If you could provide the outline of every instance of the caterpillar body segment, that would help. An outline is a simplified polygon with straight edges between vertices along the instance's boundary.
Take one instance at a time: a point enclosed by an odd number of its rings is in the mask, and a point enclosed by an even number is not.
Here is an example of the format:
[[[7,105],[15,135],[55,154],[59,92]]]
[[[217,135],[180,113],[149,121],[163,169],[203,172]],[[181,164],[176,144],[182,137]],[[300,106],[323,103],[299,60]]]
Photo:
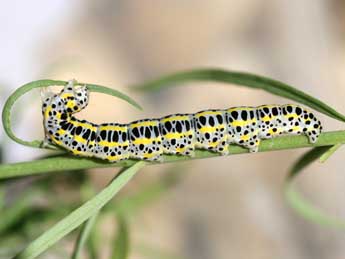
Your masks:
[[[133,122],[128,125],[128,132],[130,139],[130,158],[147,160],[156,161],[160,161],[163,153],[162,138],[160,130],[160,123],[159,119],[144,119],[146,120],[141,120]]]
[[[131,158],[130,157],[130,144],[128,132],[128,126],[126,125],[114,123],[105,123],[97,126],[95,141],[91,144],[94,146],[93,153],[95,157],[113,162]]]
[[[190,114],[176,114],[174,115],[170,115],[160,119],[160,130],[162,138],[163,153],[168,154],[186,155],[193,157],[196,143],[194,123],[194,116]]]
[[[282,107],[284,106],[274,105],[264,105],[257,107],[257,116],[260,122],[259,128],[260,126],[259,137],[261,139],[268,139],[282,134],[287,132],[288,130],[285,117],[284,119],[282,113]]]
[[[257,152],[262,139],[267,139],[284,134],[305,134],[311,143],[315,143],[322,129],[321,123],[312,113],[301,107],[293,104],[281,105],[264,105],[257,107],[234,107],[224,110],[206,110],[191,114],[175,114],[156,119],[147,119],[135,121],[128,124],[108,123],[97,125],[87,121],[76,119],[73,115],[88,106],[89,92],[86,86],[74,87],[72,79],[58,95],[50,92],[42,94],[43,101],[42,110],[45,135],[45,142],[55,144],[64,148],[79,156],[94,157],[112,162],[133,158],[152,161],[162,161],[162,154],[171,154],[193,156],[195,149],[206,149],[224,155],[228,154],[228,144],[236,144],[245,147],[251,152]]]
[[[261,123],[257,115],[257,109],[254,107],[233,107],[226,110],[226,116],[228,123],[228,144],[234,143],[248,148],[250,152],[257,152],[260,142],[259,134],[260,132],[260,125]]]
[[[220,153],[223,155],[227,155],[228,153],[227,136],[228,138],[227,129],[226,116],[224,110],[206,110],[204,111],[198,112],[193,115],[194,119],[195,134],[196,138],[195,147],[201,149],[207,149],[216,152]]]
[[[63,128],[67,128],[65,133],[67,137],[67,142],[63,144],[69,145],[68,149],[72,151],[73,154],[78,155],[91,157],[89,156],[96,156],[94,148],[95,147],[94,142],[94,137],[96,133],[97,127],[95,124],[82,120],[75,119],[74,117],[71,117],[70,120],[66,120],[62,125]]]

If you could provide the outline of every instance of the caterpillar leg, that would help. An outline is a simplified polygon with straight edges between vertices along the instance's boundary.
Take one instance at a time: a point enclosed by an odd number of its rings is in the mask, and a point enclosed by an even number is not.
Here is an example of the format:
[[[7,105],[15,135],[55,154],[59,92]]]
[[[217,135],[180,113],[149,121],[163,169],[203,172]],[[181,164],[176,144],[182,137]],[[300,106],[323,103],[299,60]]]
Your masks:
[[[227,131],[226,116],[224,111],[220,110],[208,110],[199,112],[194,115],[194,123],[196,142],[196,148],[207,149],[211,151],[216,152],[222,155],[228,155]]]
[[[216,152],[223,156],[229,155],[228,145],[219,145],[218,147],[217,145]]]
[[[314,142],[315,144],[317,140],[319,136],[319,135],[318,133],[314,133],[311,131],[306,134],[308,136],[309,142],[313,144]]]
[[[248,148],[250,153],[254,153],[258,152],[259,147],[261,140],[259,139],[253,139],[249,140],[249,142],[243,145],[244,147]]]
[[[43,149],[44,148],[45,148],[52,144],[53,144],[53,142],[51,138],[50,139],[49,135],[46,134],[44,139],[41,145]]]
[[[236,143],[236,144],[248,149],[249,151],[249,153],[255,153],[259,151],[259,147],[261,142],[262,141],[258,138],[254,139],[247,140],[249,141],[244,143],[239,144],[241,143]]]

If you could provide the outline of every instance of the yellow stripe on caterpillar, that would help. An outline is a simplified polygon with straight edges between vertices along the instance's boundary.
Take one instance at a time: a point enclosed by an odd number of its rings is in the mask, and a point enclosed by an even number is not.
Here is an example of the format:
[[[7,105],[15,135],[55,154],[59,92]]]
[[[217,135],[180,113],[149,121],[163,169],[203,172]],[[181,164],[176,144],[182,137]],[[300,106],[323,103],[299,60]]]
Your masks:
[[[175,132],[164,134],[163,133],[164,138],[169,139],[177,139],[183,137],[187,135],[193,134],[193,130],[192,132],[191,130],[186,132],[180,133]]]
[[[129,127],[133,129],[134,128],[140,127],[155,126],[159,125],[158,121],[141,121],[143,122],[138,122],[131,124],[128,125]]]
[[[135,145],[145,144],[143,145],[145,145],[153,143],[153,141],[161,141],[161,137],[156,137],[158,138],[150,138],[152,139],[144,138],[138,138],[131,142],[132,143]]]
[[[231,126],[235,127],[239,126],[241,127],[252,124],[252,123],[256,123],[257,121],[257,119],[254,119],[250,120],[245,120],[247,121],[241,120],[234,120],[231,124],[230,122]]]
[[[115,131],[119,131],[126,132],[127,130],[127,126],[118,126],[112,125],[109,125],[105,126],[101,126],[100,125],[99,130],[103,130],[110,131],[108,130]]]
[[[101,141],[97,143],[99,145],[103,147],[107,146],[108,147],[120,147],[127,146],[129,145],[129,141],[121,142],[111,142],[105,141]]]

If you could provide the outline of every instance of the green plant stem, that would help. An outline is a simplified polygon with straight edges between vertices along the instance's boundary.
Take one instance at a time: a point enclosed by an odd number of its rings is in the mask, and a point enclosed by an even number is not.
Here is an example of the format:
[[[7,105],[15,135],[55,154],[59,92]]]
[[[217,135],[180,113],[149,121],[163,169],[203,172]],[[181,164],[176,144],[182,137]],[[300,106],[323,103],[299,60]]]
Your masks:
[[[288,183],[285,189],[285,196],[290,206],[300,215],[304,218],[316,224],[335,228],[345,230],[345,222],[324,212],[318,207],[313,205],[307,200],[297,191],[293,188],[291,183]]]
[[[117,232],[114,238],[112,246],[112,254],[111,259],[124,259],[128,258],[129,250],[129,238],[130,240],[129,235],[128,224],[126,218],[120,213],[116,213],[118,226],[117,227]]]
[[[129,167],[137,162],[134,160],[126,160],[115,163],[111,163],[101,160],[86,158],[82,158],[70,155],[63,155],[34,161],[0,165],[0,179],[12,178],[15,177],[61,171],[70,170],[76,170],[92,168],[125,167]],[[279,150],[312,147],[329,146],[339,144],[345,144],[345,131],[334,131],[330,132],[326,132],[321,134],[316,144],[310,144],[306,136],[285,136],[262,141],[260,145],[259,152],[263,152]],[[163,163],[167,163],[179,161],[183,161],[195,159],[200,159],[219,156],[218,154],[204,150],[197,150],[194,159],[186,156],[165,155]],[[237,154],[248,153],[248,150],[242,147],[235,145],[230,145],[229,148],[230,154]],[[145,164],[157,164],[148,162]]]
[[[71,258],[73,259],[77,259],[81,258],[81,253],[84,246],[87,241],[88,238],[97,219],[98,213],[97,211],[97,213],[86,221],[82,227],[82,228],[78,236],[73,253]]]

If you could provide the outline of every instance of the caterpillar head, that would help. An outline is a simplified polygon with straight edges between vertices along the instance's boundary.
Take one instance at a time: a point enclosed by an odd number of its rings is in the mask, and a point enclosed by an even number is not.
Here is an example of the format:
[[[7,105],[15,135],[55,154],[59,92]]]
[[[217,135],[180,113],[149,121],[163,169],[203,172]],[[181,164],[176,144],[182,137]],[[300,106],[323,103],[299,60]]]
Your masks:
[[[64,88],[59,95],[59,96],[64,104],[65,111],[69,114],[75,113],[80,111],[85,108],[88,104],[89,98],[89,91],[86,86],[84,86],[74,87],[74,80],[70,80],[69,82]]]
[[[89,92],[86,86],[74,87],[74,81],[70,80],[69,82],[59,94],[54,94],[49,88],[45,88],[41,91],[42,105],[42,112],[46,121],[50,121],[53,119],[57,119],[62,118],[62,115],[65,114],[64,117],[69,116],[74,113],[78,112],[85,108],[88,104],[89,98]]]

